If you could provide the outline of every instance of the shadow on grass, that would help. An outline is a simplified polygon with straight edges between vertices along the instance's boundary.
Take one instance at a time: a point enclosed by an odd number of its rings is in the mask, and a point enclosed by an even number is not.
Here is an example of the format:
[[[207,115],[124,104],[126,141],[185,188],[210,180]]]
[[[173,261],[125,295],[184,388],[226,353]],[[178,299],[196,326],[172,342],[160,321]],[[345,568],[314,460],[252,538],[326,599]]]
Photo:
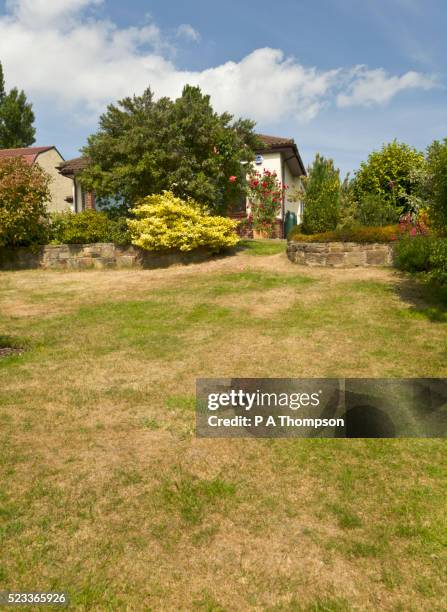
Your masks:
[[[0,335],[0,359],[9,357],[18,356],[22,354],[26,349],[26,344],[25,342],[13,337],[5,335]]]
[[[396,291],[401,300],[410,305],[410,308],[401,310],[400,313],[402,317],[415,320],[420,319],[427,319],[432,322],[441,323],[447,323],[447,286],[439,284],[433,281],[429,281],[421,277],[407,275],[400,283],[396,284]]]

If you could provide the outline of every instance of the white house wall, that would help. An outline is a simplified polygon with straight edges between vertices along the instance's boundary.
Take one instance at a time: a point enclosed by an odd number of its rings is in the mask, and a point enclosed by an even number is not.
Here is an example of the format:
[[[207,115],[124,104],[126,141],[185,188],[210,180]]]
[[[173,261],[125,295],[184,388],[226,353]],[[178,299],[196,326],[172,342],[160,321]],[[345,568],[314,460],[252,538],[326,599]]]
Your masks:
[[[301,182],[300,177],[293,176],[286,161],[284,164],[284,182],[290,188],[286,191],[285,200],[285,212],[289,211],[295,213],[297,217],[297,223],[300,224],[302,220],[302,201],[292,202],[289,198],[292,193],[296,193],[297,189],[299,189]]]
[[[75,184],[75,191],[76,195],[75,206],[75,211],[73,212],[82,212],[84,209],[84,202],[82,186],[76,177],[74,180]]]

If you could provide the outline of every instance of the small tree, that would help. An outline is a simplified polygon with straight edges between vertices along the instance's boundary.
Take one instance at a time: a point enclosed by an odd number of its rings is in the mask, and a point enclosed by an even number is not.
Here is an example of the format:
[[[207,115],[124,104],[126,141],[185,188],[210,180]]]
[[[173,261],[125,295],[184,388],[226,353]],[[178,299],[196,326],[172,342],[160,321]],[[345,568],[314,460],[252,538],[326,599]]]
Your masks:
[[[367,196],[371,194],[378,196],[385,202],[397,208],[399,213],[413,211],[415,207],[415,196],[419,190],[419,183],[420,175],[418,171],[423,170],[425,165],[424,155],[412,147],[395,141],[382,146],[381,150],[372,152],[366,162],[362,162],[354,180],[354,188],[356,199],[360,202]]]
[[[213,212],[225,212],[229,204],[239,200],[245,191],[241,163],[254,160],[254,150],[259,144],[253,131],[254,123],[247,120],[234,120],[228,113],[216,114],[210,103],[210,97],[203,94],[198,87],[186,86],[179,98],[173,101],[167,98],[156,100],[151,90],[147,89],[143,95],[123,99],[116,105],[110,105],[101,118],[98,132],[89,138],[83,153],[91,159],[91,165],[84,172],[81,180],[87,188],[94,191],[99,199],[111,197],[123,200],[128,207],[137,203],[140,198],[167,190],[182,198],[192,198],[207,206]],[[238,178],[233,182],[229,180],[229,176]]]
[[[429,209],[430,219],[434,226],[443,231],[447,231],[447,138],[441,142],[435,141],[428,147],[427,156],[427,175],[428,175],[426,187]]]
[[[344,179],[340,186],[339,215],[337,229],[346,229],[351,228],[358,224],[356,219],[357,203],[354,192],[353,185],[353,181],[348,173]]]
[[[317,154],[315,160],[308,170],[308,175],[304,180],[305,189],[304,198],[304,211],[302,228],[303,232],[308,234],[317,233],[334,230],[337,225],[339,218],[340,190],[340,183],[339,170],[335,168],[332,159],[327,159]]]
[[[0,158],[0,246],[24,246],[32,244],[41,244],[46,242],[48,234],[48,215],[45,204],[50,198],[49,184],[51,180],[50,176],[36,164],[30,165],[20,157]]]
[[[26,94],[16,88],[11,89],[9,93],[6,93],[4,82],[3,69],[0,62],[0,148],[16,148],[29,146],[35,142],[35,128],[32,126],[35,119],[31,104],[27,102]]]

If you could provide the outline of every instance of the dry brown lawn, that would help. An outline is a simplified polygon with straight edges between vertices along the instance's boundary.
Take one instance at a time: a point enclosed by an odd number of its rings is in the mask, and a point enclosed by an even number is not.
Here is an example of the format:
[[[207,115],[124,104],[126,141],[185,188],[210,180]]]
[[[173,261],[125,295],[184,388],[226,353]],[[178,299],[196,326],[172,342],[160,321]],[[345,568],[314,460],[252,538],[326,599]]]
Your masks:
[[[151,271],[23,272],[0,273],[0,345],[23,346],[27,352],[0,359],[0,474],[0,589],[68,590],[72,609],[119,610],[269,610],[274,611],[445,610],[447,453],[444,440],[207,440],[194,437],[194,395],[196,377],[447,376],[447,317],[442,304],[421,285],[388,269],[333,270],[300,268],[289,263],[283,254],[255,257],[242,252],[236,256],[190,266]]]

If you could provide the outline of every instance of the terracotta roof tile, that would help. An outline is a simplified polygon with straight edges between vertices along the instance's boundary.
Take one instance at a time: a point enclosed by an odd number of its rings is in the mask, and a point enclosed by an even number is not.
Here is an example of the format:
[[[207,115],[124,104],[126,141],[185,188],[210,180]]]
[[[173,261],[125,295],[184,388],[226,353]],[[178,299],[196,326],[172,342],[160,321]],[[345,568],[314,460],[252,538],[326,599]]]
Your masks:
[[[22,157],[31,165],[33,164],[39,154],[45,152],[54,148],[54,146],[48,146],[44,147],[29,147],[25,148],[5,149],[0,149],[0,158],[17,157]]]

